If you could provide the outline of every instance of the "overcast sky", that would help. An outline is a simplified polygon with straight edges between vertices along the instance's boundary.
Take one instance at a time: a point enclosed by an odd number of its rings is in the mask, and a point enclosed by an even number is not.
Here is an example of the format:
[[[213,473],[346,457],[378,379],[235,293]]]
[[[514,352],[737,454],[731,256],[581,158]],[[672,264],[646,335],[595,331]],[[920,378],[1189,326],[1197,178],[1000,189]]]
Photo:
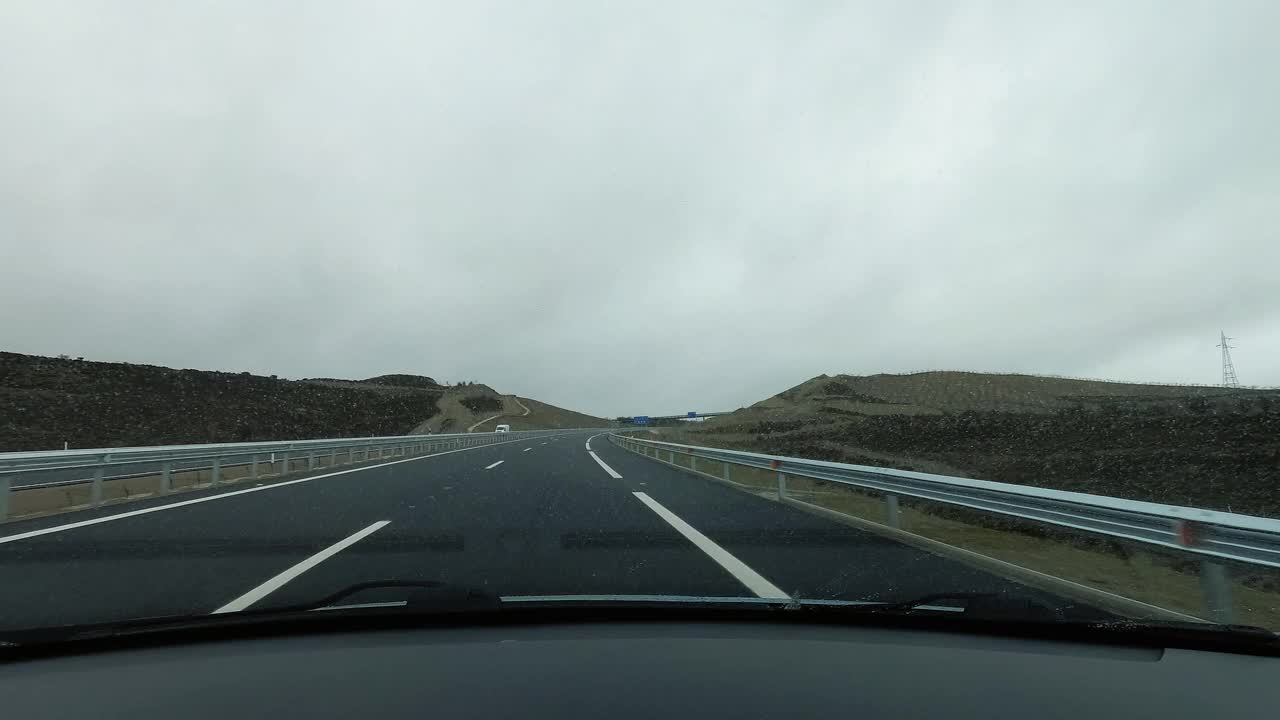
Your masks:
[[[1051,373],[1145,381],[1220,382],[1219,328],[1237,337],[1236,364],[1243,384],[1280,385],[1280,50],[1280,2],[949,3],[721,2],[350,2],[5,0],[0,6],[0,350],[289,376],[365,377],[394,371],[485,382],[499,389],[602,415],[729,409],[756,401],[820,373],[902,372],[938,368]]]

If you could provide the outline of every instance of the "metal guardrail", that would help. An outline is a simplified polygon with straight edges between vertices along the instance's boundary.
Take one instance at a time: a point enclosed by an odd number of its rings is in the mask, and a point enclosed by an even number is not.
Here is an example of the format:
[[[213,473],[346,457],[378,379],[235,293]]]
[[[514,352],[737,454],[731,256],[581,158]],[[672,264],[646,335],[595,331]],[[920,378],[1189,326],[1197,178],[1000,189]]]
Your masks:
[[[728,481],[730,465],[776,471],[778,499],[788,499],[788,476],[815,479],[851,486],[883,494],[886,526],[901,530],[900,497],[907,496],[1186,552],[1201,557],[1201,580],[1208,617],[1217,622],[1231,622],[1232,612],[1226,569],[1219,560],[1280,569],[1280,520],[1065,491],[907,471],[652,441],[611,433],[612,443],[675,465],[675,454],[689,457],[689,469],[696,472],[699,458],[721,463]]]
[[[234,479],[254,480],[269,475],[279,476],[344,465],[430,454],[440,451],[515,441],[561,432],[557,430],[479,433],[327,439],[254,443],[234,443],[7,453],[0,453],[0,521],[8,519],[13,494],[45,488],[88,484],[89,490],[86,507],[99,507],[105,502],[104,491],[107,482],[143,477],[157,477],[159,495],[174,492],[173,476],[184,473],[197,473],[194,483],[186,489],[215,487]],[[232,469],[244,470],[238,478],[228,477]],[[207,483],[203,482],[202,472],[209,474]]]

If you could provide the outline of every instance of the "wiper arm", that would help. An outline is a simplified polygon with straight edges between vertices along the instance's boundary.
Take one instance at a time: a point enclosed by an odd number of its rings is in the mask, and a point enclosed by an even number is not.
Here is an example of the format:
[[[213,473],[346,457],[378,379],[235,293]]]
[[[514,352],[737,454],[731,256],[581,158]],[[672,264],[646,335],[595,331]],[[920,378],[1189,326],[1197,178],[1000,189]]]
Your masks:
[[[47,627],[7,632],[0,637],[0,648],[100,639],[218,625],[237,625],[289,620],[309,615],[314,611],[336,611],[364,615],[377,615],[379,611],[419,614],[423,616],[494,610],[500,608],[501,602],[497,596],[483,591],[436,581],[383,580],[355,584],[312,602],[281,606],[269,606],[230,613],[147,617],[88,625]],[[364,591],[381,589],[403,589],[412,590],[397,602],[339,604],[345,599]]]
[[[381,607],[402,607],[406,610],[418,612],[466,612],[489,609],[498,609],[502,604],[498,596],[479,590],[437,581],[416,581],[382,580],[355,584],[312,602],[298,605],[269,607],[265,612],[278,612],[357,609],[365,609]],[[413,589],[403,601],[384,603],[360,603],[344,605],[340,602],[364,591],[383,589]]]
[[[875,613],[896,614],[926,612],[958,612],[966,617],[988,620],[1009,620],[1062,622],[1067,619],[1062,609],[1028,595],[1018,595],[1003,593],[950,592],[930,594],[913,599],[880,605],[861,606],[857,611]],[[934,604],[949,600],[963,600],[963,606],[956,610],[946,607],[939,607]]]

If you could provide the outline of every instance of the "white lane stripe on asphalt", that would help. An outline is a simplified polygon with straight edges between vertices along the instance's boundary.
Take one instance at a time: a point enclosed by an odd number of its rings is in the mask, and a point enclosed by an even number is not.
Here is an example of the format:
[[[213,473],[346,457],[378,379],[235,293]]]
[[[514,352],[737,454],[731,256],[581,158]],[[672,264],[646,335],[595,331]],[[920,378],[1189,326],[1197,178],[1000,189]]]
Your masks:
[[[620,479],[623,477],[607,464],[594,452],[589,452],[589,454],[612,478]]]
[[[632,492],[634,496],[641,501],[759,597],[766,598],[789,599],[788,595],[727,551],[652,498],[643,492]]]
[[[492,469],[504,463],[504,460],[500,460],[483,468],[486,470]]]
[[[261,599],[330,557],[389,524],[389,519],[376,522],[360,531],[302,561],[254,588],[248,592],[215,610],[211,614],[220,614],[242,611]]]
[[[243,495],[341,475],[438,457],[444,455],[474,450],[517,442],[517,439],[495,443],[439,452],[427,455],[380,463],[363,467],[353,468],[292,480],[268,484],[162,505],[81,521],[0,537],[0,544],[2,544],[127,518]]]
[[[533,449],[531,448],[533,447],[527,447],[523,449],[523,452],[528,452]]]

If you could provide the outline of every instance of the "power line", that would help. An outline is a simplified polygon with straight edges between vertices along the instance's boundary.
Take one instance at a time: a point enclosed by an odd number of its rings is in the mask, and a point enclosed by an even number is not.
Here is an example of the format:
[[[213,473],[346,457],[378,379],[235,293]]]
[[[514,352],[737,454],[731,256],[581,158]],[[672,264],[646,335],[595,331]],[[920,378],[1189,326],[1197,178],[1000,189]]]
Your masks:
[[[1218,347],[1222,347],[1222,371],[1223,377],[1222,386],[1228,388],[1239,388],[1239,383],[1229,350],[1233,347],[1229,345],[1230,338],[1226,336],[1224,331],[1220,331],[1221,341]]]

